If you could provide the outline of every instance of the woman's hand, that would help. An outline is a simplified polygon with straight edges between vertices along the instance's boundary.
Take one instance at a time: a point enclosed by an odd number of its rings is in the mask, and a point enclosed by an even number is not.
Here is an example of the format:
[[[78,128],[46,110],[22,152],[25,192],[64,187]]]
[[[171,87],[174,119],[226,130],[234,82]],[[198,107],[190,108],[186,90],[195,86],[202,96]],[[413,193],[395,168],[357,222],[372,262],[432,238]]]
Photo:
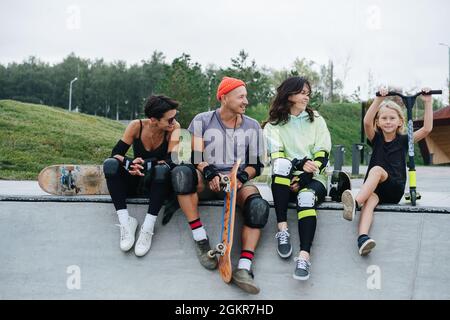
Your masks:
[[[299,182],[299,178],[298,176],[294,176],[291,180],[290,186],[290,190],[295,193],[298,192],[300,187]]]
[[[319,169],[315,162],[309,160],[304,164],[303,169],[304,172],[313,173],[319,170]]]
[[[129,173],[134,176],[144,176],[144,174],[140,171],[144,169],[144,168],[141,164],[145,163],[143,162],[145,161],[141,158],[139,157],[135,159],[134,158],[132,165],[131,163]]]

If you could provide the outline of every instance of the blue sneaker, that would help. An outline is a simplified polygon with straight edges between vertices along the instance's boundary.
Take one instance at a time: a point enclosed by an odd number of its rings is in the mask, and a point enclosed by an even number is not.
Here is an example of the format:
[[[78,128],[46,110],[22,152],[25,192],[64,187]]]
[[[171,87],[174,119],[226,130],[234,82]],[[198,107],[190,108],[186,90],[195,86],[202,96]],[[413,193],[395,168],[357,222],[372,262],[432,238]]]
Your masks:
[[[357,243],[358,241],[359,254],[362,256],[367,256],[376,245],[375,241],[372,239],[367,235],[363,235],[359,237]]]

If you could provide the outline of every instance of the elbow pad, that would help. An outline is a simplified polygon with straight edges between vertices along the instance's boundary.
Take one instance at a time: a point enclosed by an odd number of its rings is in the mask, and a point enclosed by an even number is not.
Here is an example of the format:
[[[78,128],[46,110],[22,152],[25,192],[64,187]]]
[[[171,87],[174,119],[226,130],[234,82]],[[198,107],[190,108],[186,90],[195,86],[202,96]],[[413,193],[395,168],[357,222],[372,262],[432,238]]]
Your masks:
[[[314,161],[319,168],[320,173],[324,173],[323,172],[327,165],[329,160],[329,153],[325,151],[321,150],[323,151],[319,151],[314,154]]]
[[[113,157],[116,155],[118,155],[125,156],[125,155],[130,147],[131,146],[127,144],[121,140],[120,139],[112,150],[111,157]]]

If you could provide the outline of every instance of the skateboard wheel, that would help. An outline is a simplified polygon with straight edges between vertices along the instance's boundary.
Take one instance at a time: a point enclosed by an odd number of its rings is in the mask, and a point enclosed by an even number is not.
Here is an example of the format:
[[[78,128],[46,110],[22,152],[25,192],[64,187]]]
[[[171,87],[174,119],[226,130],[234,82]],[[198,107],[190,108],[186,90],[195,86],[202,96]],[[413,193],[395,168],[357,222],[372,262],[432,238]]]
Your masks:
[[[216,250],[220,252],[225,251],[225,245],[223,243],[219,243],[218,245],[217,243]]]
[[[215,257],[215,252],[213,250],[209,250],[208,253],[208,257],[212,259]]]

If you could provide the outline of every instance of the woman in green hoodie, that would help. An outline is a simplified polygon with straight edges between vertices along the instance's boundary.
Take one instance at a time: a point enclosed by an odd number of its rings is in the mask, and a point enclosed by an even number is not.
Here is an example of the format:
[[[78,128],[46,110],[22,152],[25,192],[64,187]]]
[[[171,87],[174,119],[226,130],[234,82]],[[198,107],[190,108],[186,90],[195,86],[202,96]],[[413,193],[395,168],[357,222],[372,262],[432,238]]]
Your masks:
[[[308,280],[310,273],[310,251],[316,228],[317,217],[316,208],[319,203],[323,202],[327,192],[326,183],[326,168],[331,147],[331,138],[325,121],[317,111],[313,111],[308,105],[311,93],[311,86],[307,79],[300,77],[292,77],[285,80],[277,89],[277,94],[269,110],[269,117],[263,126],[272,165],[272,178],[271,185],[278,225],[278,231],[276,235],[278,244],[277,249],[279,256],[286,259],[292,255],[292,249],[287,221],[287,211],[289,201],[296,202],[298,217],[298,229],[300,240],[300,250],[298,255],[295,259],[296,265],[293,277],[298,280]]]

